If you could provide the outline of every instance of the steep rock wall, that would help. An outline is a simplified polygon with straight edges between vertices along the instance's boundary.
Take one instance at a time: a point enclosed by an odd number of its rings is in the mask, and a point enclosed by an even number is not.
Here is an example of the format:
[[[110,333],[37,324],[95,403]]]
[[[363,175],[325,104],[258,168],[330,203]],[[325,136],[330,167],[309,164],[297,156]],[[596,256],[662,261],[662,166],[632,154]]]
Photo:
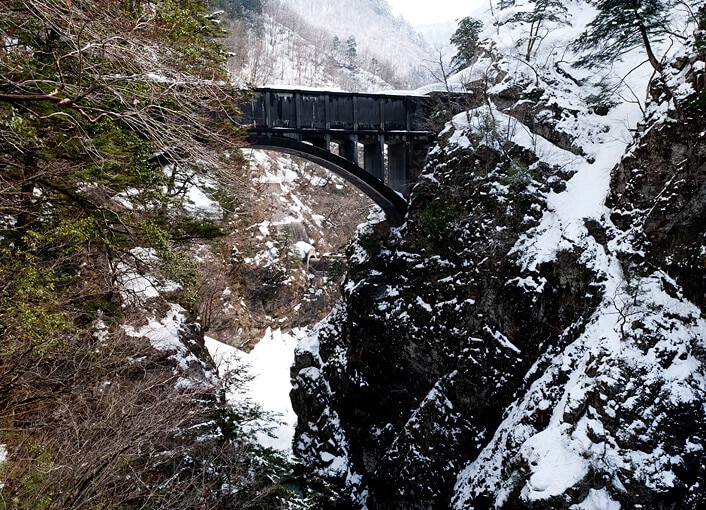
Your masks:
[[[335,458],[344,459],[362,473],[369,490],[368,504],[372,508],[428,508],[449,503],[458,470],[479,452],[500,423],[505,408],[536,375],[526,374],[541,355],[559,349],[574,339],[597,304],[601,276],[578,260],[582,254],[572,249],[561,250],[554,262],[544,264],[532,275],[518,271],[518,254],[510,253],[524,231],[537,225],[546,204],[543,197],[550,189],[562,190],[569,175],[538,160],[532,152],[509,143],[502,150],[461,148],[451,152],[436,150],[428,166],[437,169],[415,188],[408,223],[390,236],[384,224],[362,230],[351,249],[351,266],[344,283],[344,303],[318,334],[318,359],[301,352],[295,370],[294,408],[300,416],[298,451],[324,472]],[[330,448],[331,424],[326,424],[333,408],[336,412],[336,426],[345,431],[348,448]]]
[[[705,503],[702,456],[706,441],[706,387],[705,366],[703,181],[706,168],[702,93],[698,87],[664,97],[656,83],[652,113],[610,179],[606,206],[583,213],[581,194],[591,194],[590,181],[604,179],[608,135],[584,151],[585,140],[562,127],[585,123],[583,135],[611,131],[579,110],[541,125],[543,135],[554,129],[551,144],[521,121],[531,112],[552,112],[552,96],[544,91],[538,99],[502,76],[495,90],[484,89],[489,103],[458,116],[449,124],[414,190],[407,224],[391,233],[385,224],[363,226],[349,249],[350,264],[340,305],[298,349],[292,397],[299,420],[295,449],[311,471],[341,485],[352,508],[539,508],[696,507]],[[669,88],[676,90],[704,65],[691,56],[687,67],[675,68]],[[550,145],[576,158],[564,166]],[[531,133],[530,143],[522,143],[513,126]]]
[[[680,109],[672,112],[666,120],[655,111],[642,128],[643,132],[613,174],[608,204],[612,210],[611,219],[639,251],[640,257],[631,256],[624,264],[639,264],[662,268],[680,284],[689,299],[706,312],[706,229],[706,126],[703,118],[704,96],[704,80],[703,61],[694,57],[677,61],[672,68],[675,75],[682,75],[687,87],[687,94],[679,99]],[[663,87],[653,87],[656,102]]]

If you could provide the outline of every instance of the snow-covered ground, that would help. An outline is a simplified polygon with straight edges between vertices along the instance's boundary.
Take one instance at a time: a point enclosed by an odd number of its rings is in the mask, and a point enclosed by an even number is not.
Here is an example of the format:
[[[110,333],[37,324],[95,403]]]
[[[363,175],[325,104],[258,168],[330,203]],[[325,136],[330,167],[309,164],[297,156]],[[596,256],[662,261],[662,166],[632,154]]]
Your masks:
[[[7,457],[7,452],[6,447],[4,444],[0,444],[0,465],[5,462],[5,461]],[[4,488],[4,483],[0,479],[0,489]]]
[[[458,475],[455,508],[466,508],[475,496],[484,492],[494,493],[496,507],[503,506],[516,488],[517,481],[505,475],[524,461],[530,474],[520,494],[524,502],[543,500],[563,494],[593,472],[633,472],[648,487],[666,491],[672,484],[675,461],[658,448],[648,453],[622,448],[603,427],[602,416],[588,414],[577,423],[565,418],[579,403],[587,402],[590,391],[609,393],[605,388],[620,388],[623,367],[638,367],[646,376],[636,384],[620,411],[627,416],[652,381],[657,381],[670,402],[691,402],[703,397],[703,378],[700,365],[684,354],[684,362],[672,362],[665,370],[655,360],[659,349],[688,353],[706,333],[697,307],[666,295],[665,287],[677,285],[663,272],[629,282],[630,275],[625,275],[615,254],[633,249],[621,238],[603,248],[588,235],[584,222],[589,218],[609,223],[605,200],[610,188],[610,175],[631,140],[631,133],[648,108],[645,98],[632,93],[645,90],[653,71],[641,56],[639,50],[614,63],[607,75],[568,67],[574,82],[545,91],[555,105],[578,114],[561,119],[557,126],[576,137],[586,155],[582,157],[557,148],[515,120],[487,107],[457,116],[447,129],[453,130],[451,145],[469,147],[471,134],[482,136],[474,119],[491,118],[518,144],[532,150],[547,163],[570,169],[573,175],[564,190],[547,194],[547,208],[539,225],[523,234],[511,253],[518,254],[521,271],[536,275],[539,264],[555,260],[558,251],[580,248],[585,262],[605,278],[605,296],[583,335],[558,356],[526,395],[507,411],[505,420],[483,452]],[[537,61],[575,58],[564,49],[596,14],[590,5],[580,2],[568,6],[571,24],[558,25],[548,32],[536,54]],[[522,34],[520,23],[506,21],[526,3],[518,0],[513,8],[497,13],[503,24],[486,29],[484,35],[491,38],[502,55],[512,55]],[[645,330],[659,331],[660,324],[670,324],[670,337],[645,354],[636,347],[638,335],[623,324],[625,314],[655,324]],[[519,59],[499,63],[516,82],[532,87],[551,73],[552,67],[532,69]],[[616,105],[604,116],[582,107],[582,99],[600,88],[599,79],[612,83]],[[608,509],[621,508],[604,489],[592,490],[581,504],[570,507],[578,509]],[[522,420],[537,409],[553,410],[551,423],[542,430],[527,426]],[[497,62],[479,62],[456,77],[462,81],[480,81]],[[687,49],[657,43],[658,52],[667,60]],[[686,32],[687,22],[680,19],[682,12],[674,12],[672,22]],[[556,384],[556,373],[569,373],[569,382],[562,387]],[[661,310],[684,319],[668,323]],[[634,297],[631,284],[639,288],[639,299]],[[591,439],[597,430],[604,441]],[[612,410],[621,407],[614,402],[608,402]],[[597,375],[590,371],[598,366]]]
[[[258,438],[262,445],[286,452],[291,452],[295,426],[297,418],[292,409],[289,393],[291,389],[290,370],[294,360],[294,349],[300,338],[304,337],[305,331],[300,329],[289,332],[268,329],[265,335],[255,346],[252,351],[248,353],[206,336],[206,346],[219,368],[219,373],[245,366],[251,378],[242,392],[230,394],[229,399],[248,399],[260,406],[263,411],[275,417],[276,424],[264,423],[267,427],[274,425],[270,435],[259,433]]]

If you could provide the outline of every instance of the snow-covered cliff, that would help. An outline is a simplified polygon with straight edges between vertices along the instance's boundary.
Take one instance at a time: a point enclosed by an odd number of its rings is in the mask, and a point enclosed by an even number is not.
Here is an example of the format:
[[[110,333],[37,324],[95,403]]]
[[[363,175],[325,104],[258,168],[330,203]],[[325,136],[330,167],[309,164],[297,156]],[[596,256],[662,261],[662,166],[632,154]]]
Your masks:
[[[706,499],[703,462],[706,389],[704,296],[706,127],[703,118],[704,57],[696,12],[684,4],[670,4],[669,33],[652,41],[664,68],[655,74],[638,46],[610,65],[588,69],[572,66],[582,55],[570,45],[596,15],[595,5],[580,1],[554,5],[558,14],[537,24],[529,14],[540,2],[502,2],[487,13],[476,62],[455,78],[469,93],[461,112],[448,122],[414,191],[406,224],[391,231],[383,224],[365,224],[349,248],[351,266],[343,285],[343,299],[329,317],[298,347],[293,400],[299,419],[295,449],[313,473],[338,482],[356,508],[623,508],[700,507]]]

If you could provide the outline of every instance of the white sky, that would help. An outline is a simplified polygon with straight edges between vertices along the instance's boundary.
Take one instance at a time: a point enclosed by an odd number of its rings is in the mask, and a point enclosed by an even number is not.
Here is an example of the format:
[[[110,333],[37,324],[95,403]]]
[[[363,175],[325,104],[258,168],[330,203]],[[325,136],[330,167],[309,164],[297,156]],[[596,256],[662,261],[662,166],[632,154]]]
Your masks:
[[[390,5],[395,16],[401,15],[413,25],[419,25],[452,21],[472,14],[478,7],[484,3],[488,3],[489,0],[387,0]]]

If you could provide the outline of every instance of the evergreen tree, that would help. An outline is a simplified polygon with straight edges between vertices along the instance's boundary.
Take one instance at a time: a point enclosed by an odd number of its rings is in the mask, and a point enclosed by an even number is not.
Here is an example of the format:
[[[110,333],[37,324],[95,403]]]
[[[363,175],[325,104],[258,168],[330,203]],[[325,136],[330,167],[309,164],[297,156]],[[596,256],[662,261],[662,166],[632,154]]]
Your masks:
[[[480,31],[483,25],[481,21],[468,17],[464,17],[459,22],[457,29],[451,37],[450,42],[457,48],[457,52],[451,62],[452,70],[456,71],[469,65],[474,57],[476,52],[476,47]]]
[[[346,41],[346,47],[345,54],[348,61],[349,65],[354,66],[357,55],[357,42],[354,36],[350,35]]]
[[[702,5],[699,9],[697,15],[697,29],[694,34],[695,40],[695,45],[698,50],[703,53],[706,49],[706,5]]]
[[[594,5],[599,12],[572,46],[577,50],[586,52],[585,56],[578,61],[577,65],[593,67],[612,61],[629,51],[642,46],[652,67],[658,72],[662,72],[662,64],[654,53],[652,43],[668,32],[668,14],[671,3],[661,0],[595,0]]]
[[[223,10],[229,18],[233,19],[238,18],[247,18],[253,14],[262,14],[262,0],[211,0],[209,3],[213,10]]]

